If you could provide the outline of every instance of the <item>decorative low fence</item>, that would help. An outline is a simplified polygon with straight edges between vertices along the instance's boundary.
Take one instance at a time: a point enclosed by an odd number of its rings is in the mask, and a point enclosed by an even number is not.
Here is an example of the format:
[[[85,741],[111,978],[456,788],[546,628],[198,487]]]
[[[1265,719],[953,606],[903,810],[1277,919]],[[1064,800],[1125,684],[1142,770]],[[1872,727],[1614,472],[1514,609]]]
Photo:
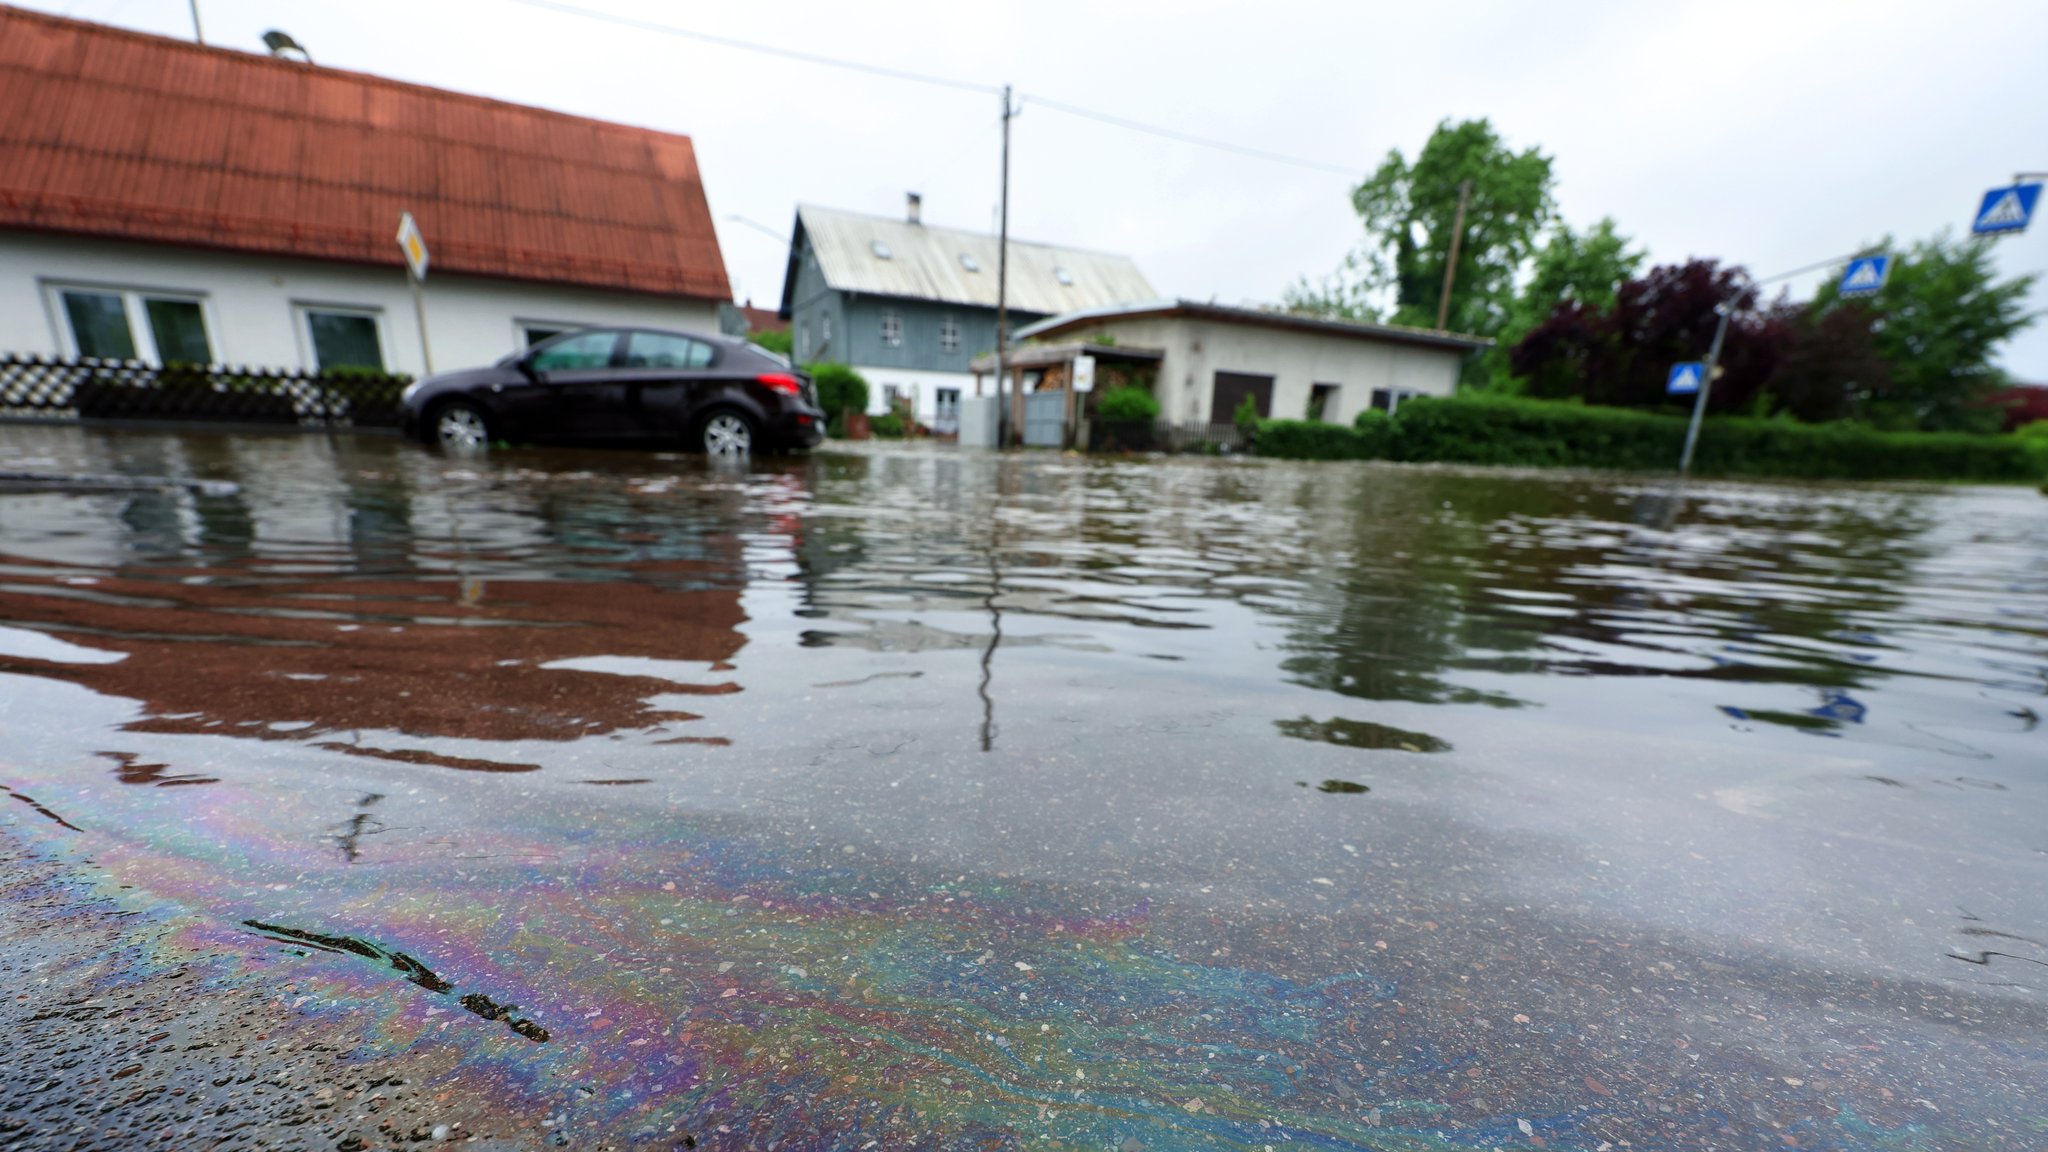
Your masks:
[[[0,419],[46,422],[95,421],[164,421],[320,428],[397,428],[400,420],[399,398],[411,378],[370,372],[309,373],[180,365],[157,367],[133,361],[0,356]]]

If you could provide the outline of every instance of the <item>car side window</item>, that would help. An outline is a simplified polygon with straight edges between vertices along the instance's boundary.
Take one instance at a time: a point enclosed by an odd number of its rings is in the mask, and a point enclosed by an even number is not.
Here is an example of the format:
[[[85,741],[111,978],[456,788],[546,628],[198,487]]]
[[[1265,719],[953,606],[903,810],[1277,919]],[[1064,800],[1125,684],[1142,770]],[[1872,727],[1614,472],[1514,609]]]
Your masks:
[[[635,331],[629,337],[626,367],[633,368],[673,369],[700,369],[708,367],[714,358],[714,349],[708,343],[673,334]]]
[[[593,331],[576,335],[549,345],[535,354],[531,362],[534,368],[543,372],[552,371],[603,368],[610,365],[618,334],[614,331]]]

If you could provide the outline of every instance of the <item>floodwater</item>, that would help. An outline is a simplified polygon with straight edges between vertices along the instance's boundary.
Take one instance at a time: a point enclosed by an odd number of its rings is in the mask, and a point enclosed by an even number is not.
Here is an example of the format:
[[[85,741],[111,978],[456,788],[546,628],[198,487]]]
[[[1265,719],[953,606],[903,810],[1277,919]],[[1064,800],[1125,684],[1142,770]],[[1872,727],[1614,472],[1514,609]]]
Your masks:
[[[498,1147],[867,1149],[2041,1148],[2048,1134],[2048,500],[2028,489],[1707,483],[1678,498],[1657,478],[1226,460],[1110,461],[893,446],[729,469],[658,455],[521,451],[461,460],[390,440],[112,433],[0,427],[7,467],[232,481],[212,489],[0,491],[0,836],[14,880],[0,940],[14,1068],[0,1079],[0,1141],[23,1147],[368,1147],[436,1137]],[[125,1056],[93,1045],[98,995],[207,1050],[203,1013],[248,1000],[248,1047],[149,1064],[150,1098],[122,1097]],[[274,1113],[233,1066],[286,1040],[333,1071],[321,1103]],[[411,1068],[407,1125],[380,1124],[363,1066]],[[65,948],[89,908],[105,944]]]

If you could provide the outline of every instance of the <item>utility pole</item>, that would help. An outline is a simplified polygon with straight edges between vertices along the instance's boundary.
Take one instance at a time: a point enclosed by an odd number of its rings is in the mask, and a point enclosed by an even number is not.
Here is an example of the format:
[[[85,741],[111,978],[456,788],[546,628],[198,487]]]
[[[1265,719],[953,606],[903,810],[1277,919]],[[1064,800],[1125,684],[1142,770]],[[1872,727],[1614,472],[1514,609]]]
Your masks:
[[[408,273],[422,347],[423,363],[426,375],[432,375],[434,371],[431,349],[428,337],[428,328],[423,296],[423,287],[421,279],[409,269]]]
[[[1462,182],[1449,249],[1436,326],[1439,331],[1446,330],[1452,293],[1472,183],[1469,179]]]
[[[999,229],[997,324],[995,357],[996,395],[998,407],[998,447],[1008,447],[1010,434],[1009,407],[1005,392],[1007,376],[1006,363],[1007,319],[1007,235],[1009,176],[1011,101],[1011,86],[1006,84],[1002,92],[1002,145]]]
[[[189,0],[193,25],[195,33],[195,40],[200,46],[205,46],[199,11],[198,0]]]
[[[1690,420],[1682,454],[1679,476],[1682,481],[1688,474],[1708,397],[1734,305],[1731,300],[1717,306],[1718,323],[1702,368],[1702,376]]]

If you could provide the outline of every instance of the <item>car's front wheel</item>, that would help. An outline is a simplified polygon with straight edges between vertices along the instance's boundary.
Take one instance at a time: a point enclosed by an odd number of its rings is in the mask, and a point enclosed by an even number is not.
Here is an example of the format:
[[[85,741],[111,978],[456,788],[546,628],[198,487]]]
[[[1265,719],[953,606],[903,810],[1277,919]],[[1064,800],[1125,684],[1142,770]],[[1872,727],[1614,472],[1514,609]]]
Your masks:
[[[491,439],[488,419],[481,408],[469,401],[453,400],[437,408],[431,422],[432,440],[443,448],[461,451],[473,451],[486,447]]]
[[[711,456],[738,457],[750,455],[759,443],[760,437],[754,421],[743,413],[732,409],[718,409],[700,419],[691,446]]]

